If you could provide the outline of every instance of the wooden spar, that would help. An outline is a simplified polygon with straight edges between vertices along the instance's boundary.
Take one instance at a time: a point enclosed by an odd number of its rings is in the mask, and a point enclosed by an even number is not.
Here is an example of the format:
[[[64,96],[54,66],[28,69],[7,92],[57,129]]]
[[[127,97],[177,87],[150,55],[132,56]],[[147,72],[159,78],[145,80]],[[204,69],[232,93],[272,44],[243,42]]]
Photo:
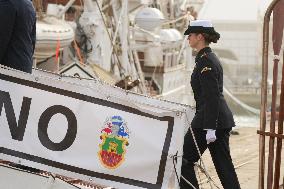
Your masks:
[[[280,0],[275,7],[273,11],[273,34],[272,38],[273,40],[273,44],[274,54],[279,56],[275,56],[275,58],[278,62],[280,59],[279,55],[281,49],[283,36],[284,24],[284,13],[283,15],[284,7],[284,0]],[[281,160],[282,142],[283,138],[277,138],[276,150],[275,159],[275,165],[274,180],[274,184],[273,189],[279,189],[280,172]],[[283,134],[283,130],[284,110],[284,67],[282,67],[282,78],[281,85],[280,106],[279,114],[278,127],[278,134],[281,135]],[[284,55],[283,58],[284,60]]]
[[[279,60],[274,59],[273,70],[273,76],[272,93],[271,112],[270,127],[270,131],[271,133],[275,133],[275,129],[276,107],[277,91],[278,71],[278,66]],[[267,189],[272,189],[273,179],[273,172],[274,154],[274,143],[275,139],[274,137],[270,137],[269,140],[269,145],[268,162],[267,187]]]
[[[273,0],[273,1],[268,8],[265,14],[264,20],[263,31],[263,45],[262,66],[262,76],[261,97],[261,102],[260,123],[260,131],[265,132],[266,126],[266,118],[267,98],[267,87],[268,67],[268,55],[269,35],[269,26],[270,16],[274,7],[279,0]],[[265,170],[264,172],[265,166],[265,136],[260,134],[259,139],[259,179],[258,188],[260,189],[264,189],[264,176]]]
[[[274,181],[274,185],[273,189],[279,189],[280,172],[281,160],[282,142],[283,139],[279,137],[280,138],[277,138],[276,152],[275,163]],[[283,134],[283,129],[284,111],[284,67],[283,65],[282,72],[281,90],[280,101],[279,119],[278,122],[278,134]],[[284,54],[283,56],[283,62],[284,60]]]
[[[275,133],[275,121],[276,107],[277,91],[278,69],[278,64],[280,59],[279,56],[282,43],[283,29],[284,26],[283,21],[284,17],[283,13],[284,9],[284,0],[279,0],[273,9],[273,18],[272,39],[274,56],[273,73],[272,99],[272,105],[271,112],[272,118],[270,121],[270,131],[271,133]],[[271,189],[273,185],[273,177],[275,178],[273,174],[274,159],[274,155],[275,145],[274,146],[275,138],[270,136],[269,141],[269,148],[268,163],[267,186],[268,189]],[[279,117],[278,124],[279,128],[283,127],[283,106],[284,96],[283,92],[284,88],[283,74],[283,68],[282,70],[281,95],[280,98],[280,112],[282,112],[281,116]],[[274,189],[277,189],[279,185],[279,178],[275,180],[274,181]],[[276,159],[275,162],[275,174],[277,171],[277,167],[279,159],[279,156],[277,161]]]

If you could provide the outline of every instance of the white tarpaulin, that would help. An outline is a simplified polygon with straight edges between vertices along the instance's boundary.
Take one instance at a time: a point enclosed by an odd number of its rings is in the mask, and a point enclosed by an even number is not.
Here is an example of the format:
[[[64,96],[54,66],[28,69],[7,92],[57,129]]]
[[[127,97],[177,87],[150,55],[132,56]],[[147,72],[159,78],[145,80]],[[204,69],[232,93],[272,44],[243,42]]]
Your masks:
[[[81,79],[61,76],[36,70],[32,74],[28,74],[8,69],[0,68],[0,158],[55,173],[86,180],[92,180],[99,184],[125,189],[144,188],[154,189],[163,188],[168,188],[170,178],[175,172],[171,156],[176,154],[181,155],[183,142],[184,130],[192,111],[189,107],[174,103],[159,100],[128,92],[108,85],[96,80]],[[181,157],[177,160],[177,173],[180,174]],[[173,185],[177,186],[177,180]]]

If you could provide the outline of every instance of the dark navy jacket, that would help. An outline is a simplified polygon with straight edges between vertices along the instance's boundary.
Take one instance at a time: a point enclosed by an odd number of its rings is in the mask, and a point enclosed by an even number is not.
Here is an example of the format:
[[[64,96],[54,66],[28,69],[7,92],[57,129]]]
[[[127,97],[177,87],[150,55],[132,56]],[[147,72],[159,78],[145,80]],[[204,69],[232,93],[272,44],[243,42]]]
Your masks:
[[[194,94],[194,98],[196,102],[196,113],[192,121],[191,125],[193,128],[212,129],[219,129],[230,128],[235,126],[232,113],[227,104],[224,98],[223,93],[223,70],[219,60],[215,54],[214,54],[209,46],[199,51],[195,59],[196,63],[195,67],[191,76],[191,86]]]
[[[0,64],[8,66],[22,71],[31,73],[33,64],[32,57],[34,52],[36,37],[36,14],[31,0],[0,0],[0,25],[1,23],[0,32]]]

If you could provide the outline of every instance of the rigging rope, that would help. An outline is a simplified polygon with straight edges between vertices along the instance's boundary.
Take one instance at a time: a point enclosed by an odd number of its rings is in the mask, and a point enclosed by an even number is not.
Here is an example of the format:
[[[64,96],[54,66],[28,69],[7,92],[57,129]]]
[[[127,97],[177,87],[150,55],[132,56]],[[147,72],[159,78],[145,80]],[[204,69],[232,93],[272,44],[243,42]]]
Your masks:
[[[202,158],[202,155],[198,146],[194,133],[191,126],[189,126],[190,131],[192,135],[195,146],[197,150],[198,154],[200,158],[200,166],[204,172],[204,173],[207,178],[210,185],[211,189],[213,189],[212,184],[212,183],[214,184],[216,188],[220,189],[209,174],[207,170],[204,162]],[[186,119],[188,124],[190,124],[189,121],[187,113],[186,115]],[[188,181],[182,176],[182,177],[188,184]]]
[[[205,166],[204,162],[202,158],[202,155],[198,146],[195,136],[191,127],[192,126],[189,126],[190,131],[192,135],[194,143],[198,152],[198,154],[200,158],[200,165],[197,164],[199,163],[195,163],[195,167],[199,168],[200,169],[202,173],[204,173],[206,177],[209,180],[207,181],[210,185],[210,188],[213,189],[212,182],[215,187],[215,188],[219,189],[221,188],[217,185],[209,174]],[[170,157],[173,158],[173,163],[175,172],[178,182],[179,184],[180,182],[176,169],[176,159],[181,157],[182,159],[182,156],[178,156],[177,154],[179,153],[177,153],[174,155]],[[196,189],[196,187],[182,175],[181,176],[180,178],[182,179],[189,185],[194,189]],[[186,120],[188,125],[190,125],[189,121],[188,116],[186,113]]]
[[[118,66],[120,70],[120,75],[121,77],[125,76],[124,74],[125,70],[122,66],[122,65],[118,56],[117,50],[114,46],[113,43],[111,43],[112,47],[114,51],[114,53],[116,57],[118,62]],[[110,33],[108,30],[107,25],[105,20],[101,9],[99,5],[97,0],[95,0],[96,3],[98,8],[103,21],[104,25],[110,41],[112,42],[112,40]]]
[[[246,110],[255,114],[258,115],[260,114],[260,110],[252,107],[246,104],[234,96],[229,90],[224,87],[223,86],[223,90],[225,93],[226,94],[237,104],[239,105]]]

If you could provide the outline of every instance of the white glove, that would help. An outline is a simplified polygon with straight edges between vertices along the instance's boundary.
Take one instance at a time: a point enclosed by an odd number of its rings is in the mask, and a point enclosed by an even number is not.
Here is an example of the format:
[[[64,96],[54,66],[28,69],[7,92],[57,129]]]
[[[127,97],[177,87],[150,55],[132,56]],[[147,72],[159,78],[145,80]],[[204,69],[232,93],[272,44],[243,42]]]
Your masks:
[[[208,144],[215,141],[217,138],[216,137],[216,133],[215,135],[216,130],[210,129],[208,129],[206,135],[207,144]]]

